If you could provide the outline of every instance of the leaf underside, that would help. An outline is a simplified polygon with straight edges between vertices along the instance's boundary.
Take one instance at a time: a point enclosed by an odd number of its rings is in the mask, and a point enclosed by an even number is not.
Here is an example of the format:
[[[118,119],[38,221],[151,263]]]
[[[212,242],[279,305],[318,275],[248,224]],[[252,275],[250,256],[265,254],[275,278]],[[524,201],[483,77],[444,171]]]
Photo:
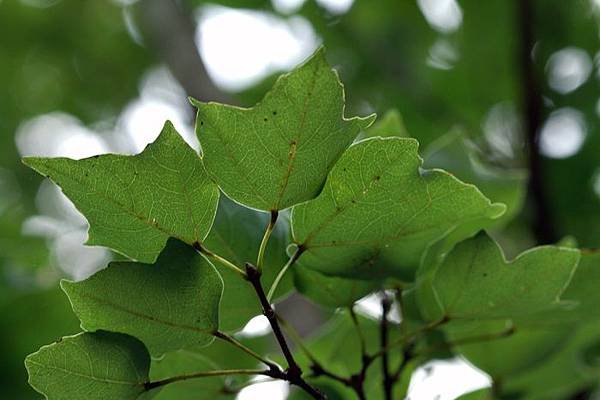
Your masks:
[[[170,122],[167,122],[158,138],[141,153],[134,156],[108,154],[80,160],[61,158],[24,158],[24,163],[53,181],[86,217],[90,225],[88,244],[106,246],[135,260],[150,263],[154,262],[170,236],[190,244],[203,241],[211,227],[218,203],[219,193],[217,186],[209,180],[198,154],[183,141]]]
[[[361,130],[369,126],[374,121],[374,115],[364,118],[344,119],[344,90],[336,74],[327,63],[324,53],[321,49],[302,65],[293,71],[279,78],[270,92],[255,107],[248,109],[215,103],[208,103],[192,100],[193,105],[198,108],[196,129],[203,151],[203,160],[208,172],[226,194],[236,201],[249,207],[266,211],[281,210],[310,199],[318,194],[329,171],[343,152]]]
[[[580,257],[579,250],[553,246],[542,246],[525,252],[510,262],[506,261],[500,248],[488,235],[482,232],[473,238],[460,243],[448,254],[437,268],[433,280],[433,288],[443,314],[452,319],[483,319],[506,318],[528,315],[548,309],[559,304],[559,298],[567,286],[577,266]]]
[[[438,170],[420,171],[421,160],[417,152],[418,145],[415,139],[395,138],[373,138],[356,143],[347,150],[332,170],[321,193],[316,199],[294,207],[292,214],[292,228],[294,241],[305,248],[299,264],[330,275],[370,279],[393,275],[402,275],[403,270],[414,270],[422,253],[429,243],[453,229],[477,220],[488,221],[500,215],[505,207],[500,204],[493,204],[473,186],[462,183],[448,173]]]

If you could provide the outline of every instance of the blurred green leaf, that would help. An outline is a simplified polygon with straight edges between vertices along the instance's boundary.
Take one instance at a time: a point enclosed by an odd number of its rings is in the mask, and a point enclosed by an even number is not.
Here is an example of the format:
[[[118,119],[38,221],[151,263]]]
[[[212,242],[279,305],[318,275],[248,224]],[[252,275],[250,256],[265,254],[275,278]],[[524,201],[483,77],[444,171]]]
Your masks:
[[[27,383],[26,371],[23,365],[23,361],[27,355],[46,343],[56,340],[66,333],[74,333],[80,330],[78,321],[69,306],[68,299],[57,287],[27,292],[12,291],[8,293],[8,288],[0,287],[4,297],[4,301],[0,307],[0,350],[2,356],[2,363],[0,363],[0,384],[3,396],[14,399],[27,400],[36,400],[40,398]]]

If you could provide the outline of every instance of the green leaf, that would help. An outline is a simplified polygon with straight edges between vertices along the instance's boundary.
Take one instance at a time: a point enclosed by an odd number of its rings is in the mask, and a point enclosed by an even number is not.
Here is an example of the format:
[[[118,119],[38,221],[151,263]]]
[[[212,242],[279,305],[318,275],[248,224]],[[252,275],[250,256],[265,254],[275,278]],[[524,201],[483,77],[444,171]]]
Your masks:
[[[157,400],[218,400],[235,399],[235,392],[231,393],[227,393],[224,389],[228,388],[226,378],[222,376],[220,377],[205,377],[176,382],[162,387],[154,397]],[[220,369],[215,363],[199,354],[192,352],[183,350],[167,354],[161,359],[153,362],[150,369],[150,376],[152,381],[156,381],[176,376],[199,372],[216,370]]]
[[[90,223],[88,244],[106,246],[135,260],[148,263],[154,262],[170,236],[190,244],[203,241],[211,227],[218,203],[219,191],[215,184],[210,181],[196,152],[183,141],[170,122],[167,122],[157,140],[148,146],[141,154],[130,156],[108,154],[81,160],[62,158],[25,158],[22,162],[55,182],[86,217]]]
[[[486,233],[482,232],[476,236],[457,245],[433,271],[432,285],[440,310],[424,309],[424,313],[434,320],[443,315],[451,319],[494,319],[509,318],[528,315],[549,309],[559,304],[559,298],[567,286],[577,266],[580,257],[579,250],[553,246],[542,246],[526,251],[511,261],[506,261],[500,248]],[[425,309],[430,307],[422,303]]]
[[[419,169],[422,161],[417,153],[418,142],[414,139],[396,138],[372,138],[357,143],[349,148],[331,171],[322,193],[315,199],[294,208],[292,214],[292,229],[295,242],[306,249],[300,260],[301,265],[331,275],[370,279],[395,275],[401,277],[411,276],[422,253],[429,243],[450,231],[480,220],[487,221],[501,214],[505,207],[500,204],[492,204],[474,186],[465,184],[445,172],[438,170],[423,171]]]
[[[316,271],[306,268],[293,268],[294,285],[299,292],[318,304],[329,308],[346,307],[352,306],[356,301],[370,293],[380,286],[376,281],[368,280],[347,279],[328,276]]]
[[[269,221],[270,215],[242,207],[223,196],[221,199],[213,228],[204,243],[207,248],[239,266],[243,266],[245,262],[255,263],[263,232]],[[224,289],[221,305],[222,312],[220,326],[222,330],[229,331],[241,328],[251,318],[262,313],[262,309],[252,286],[237,273],[227,268],[218,268],[224,283]],[[286,252],[286,247],[289,242],[288,238],[289,224],[285,217],[281,216],[277,223],[267,246],[261,280],[264,287],[270,287],[277,274],[288,259]],[[277,296],[280,297],[290,292],[291,286],[291,276],[285,278],[278,287]]]
[[[219,303],[223,288],[222,280],[212,265],[192,248],[172,238],[155,264],[151,265],[132,262],[113,262],[104,270],[81,282],[62,281],[61,285],[73,305],[73,309],[81,321],[84,329],[90,331],[103,329],[130,334],[142,340],[153,356],[195,345],[209,345],[213,340],[212,333],[218,329]]]
[[[203,160],[208,172],[226,194],[234,200],[249,207],[267,211],[284,209],[315,197],[320,191],[329,171],[336,161],[361,130],[369,126],[374,121],[375,115],[363,118],[344,119],[344,91],[336,73],[327,63],[323,49],[320,49],[306,62],[290,73],[280,77],[270,92],[255,107],[248,109],[215,103],[208,103],[192,100],[193,105],[198,108],[196,129],[203,151]]]
[[[150,365],[150,357],[145,347],[136,339],[126,335],[108,332],[98,332],[94,333],[81,333],[74,336],[66,337],[53,344],[42,347],[39,351],[28,356],[25,362],[29,375],[29,382],[34,389],[43,394],[50,400],[71,400],[75,399],[98,400],[112,399],[127,400],[134,400],[145,391],[144,385],[148,380],[148,373]]]

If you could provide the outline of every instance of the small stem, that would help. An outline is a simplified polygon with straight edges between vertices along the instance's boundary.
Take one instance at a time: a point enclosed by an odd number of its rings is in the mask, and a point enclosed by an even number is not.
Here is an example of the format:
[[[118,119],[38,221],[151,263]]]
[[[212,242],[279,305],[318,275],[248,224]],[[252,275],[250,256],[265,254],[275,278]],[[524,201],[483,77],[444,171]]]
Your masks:
[[[385,292],[381,301],[382,310],[382,314],[380,330],[381,347],[383,351],[382,358],[383,381],[384,395],[385,400],[392,400],[392,396],[393,380],[389,368],[389,353],[387,349],[389,332],[388,328],[388,317],[391,307],[391,301]]]
[[[295,263],[304,251],[304,247],[301,245],[296,248],[296,250],[286,263],[281,269],[270,288],[268,292],[267,299],[270,302],[272,299],[280,282],[286,273],[289,268]]]
[[[278,216],[278,211],[272,209],[271,213],[271,217],[266,229],[262,240],[259,249],[257,259],[256,267],[260,273],[262,270],[263,262],[266,249],[269,239],[272,233],[276,223]]]
[[[198,242],[194,242],[193,246],[197,251],[209,258],[232,270],[246,279],[246,273],[242,269],[238,267],[234,264],[226,259],[216,254],[204,247]]]
[[[220,376],[241,375],[262,375],[271,376],[273,375],[272,371],[268,370],[246,369],[235,369],[231,370],[222,370],[206,371],[176,376],[156,381],[148,382],[144,384],[144,389],[147,391],[173,383],[186,380],[199,378]]]
[[[261,274],[254,265],[246,262],[246,273],[247,279],[253,286],[263,309],[263,313],[267,318],[270,324],[276,339],[288,365],[288,369],[284,373],[287,381],[301,388],[314,398],[320,400],[326,400],[326,397],[320,392],[305,381],[302,377],[302,371],[300,367],[296,362],[283,334],[276,315],[265,293],[260,280]]]
[[[212,335],[219,339],[229,343],[241,350],[252,357],[268,366],[271,369],[278,369],[279,367],[275,364],[267,360],[231,336],[225,333],[220,331],[216,331]]]

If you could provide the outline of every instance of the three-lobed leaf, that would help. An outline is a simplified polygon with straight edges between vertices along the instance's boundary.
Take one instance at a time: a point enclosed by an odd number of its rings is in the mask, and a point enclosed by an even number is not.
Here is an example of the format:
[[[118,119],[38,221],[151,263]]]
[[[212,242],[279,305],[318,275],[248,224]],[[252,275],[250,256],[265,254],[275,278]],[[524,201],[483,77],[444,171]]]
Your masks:
[[[42,347],[39,351],[28,356],[25,362],[29,375],[29,384],[49,400],[71,400],[75,399],[102,400],[108,399],[135,400],[145,391],[150,365],[150,356],[143,344],[131,336],[108,332],[97,332],[93,333],[81,333],[74,336],[66,337],[53,344]]]
[[[224,192],[234,200],[249,207],[267,211],[284,209],[315,197],[320,191],[329,171],[346,148],[350,145],[361,129],[368,127],[374,120],[374,115],[364,118],[344,118],[344,90],[336,74],[327,63],[323,50],[319,50],[310,59],[293,71],[279,78],[270,92],[254,107],[248,109],[215,103],[208,103],[192,100],[197,109],[196,129],[203,151],[203,160],[207,171]]]
[[[347,150],[332,170],[321,193],[316,199],[294,207],[292,214],[292,228],[294,241],[305,250],[300,260],[301,265],[331,275],[372,279],[390,276],[412,276],[421,255],[429,243],[448,232],[468,225],[475,221],[488,221],[500,215],[505,207],[500,204],[493,204],[474,187],[461,182],[448,173],[438,170],[420,171],[422,161],[417,152],[418,143],[415,139],[396,138],[373,138],[356,143]]]
[[[211,227],[218,203],[219,193],[217,186],[208,178],[198,154],[184,142],[170,122],[167,122],[155,142],[147,146],[143,152],[134,156],[108,154],[80,160],[61,158],[24,158],[24,163],[56,183],[90,222],[88,244],[106,246],[135,260],[150,263],[154,262],[170,236],[190,244],[203,241]]]
[[[61,285],[71,301],[74,311],[82,322],[82,327],[90,332],[101,329],[129,334],[142,340],[154,357],[163,353],[197,345],[208,345],[214,340],[212,333],[218,329],[219,315],[219,303],[223,289],[222,280],[210,262],[192,248],[172,238],[155,264],[151,265],[132,262],[113,262],[104,270],[81,282],[62,281]]]
[[[580,254],[578,250],[554,246],[541,246],[522,253],[512,261],[506,261],[500,248],[486,233],[482,232],[474,237],[456,245],[432,271],[432,287],[439,309],[435,310],[431,303],[422,303],[424,314],[433,319],[438,318],[442,315],[451,319],[493,319],[510,318],[529,315],[549,309],[559,304],[559,298],[566,288],[579,262]]]

